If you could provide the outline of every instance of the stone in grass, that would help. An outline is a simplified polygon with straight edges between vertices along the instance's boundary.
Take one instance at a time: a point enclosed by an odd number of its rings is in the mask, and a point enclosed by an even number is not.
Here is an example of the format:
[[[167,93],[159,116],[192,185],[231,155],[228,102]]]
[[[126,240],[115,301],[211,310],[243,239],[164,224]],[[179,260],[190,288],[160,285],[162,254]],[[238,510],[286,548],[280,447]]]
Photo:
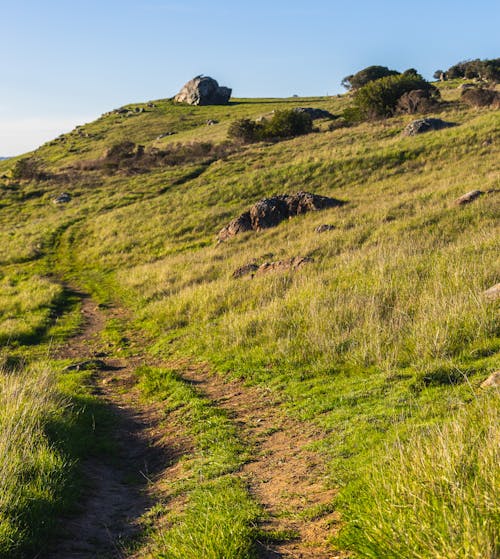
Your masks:
[[[249,210],[233,220],[218,233],[218,242],[222,242],[233,237],[239,233],[252,230],[257,231],[268,228],[274,227],[284,220],[312,211],[316,211],[329,208],[341,206],[346,202],[336,199],[301,191],[295,194],[284,194],[275,196],[257,201]]]
[[[422,118],[414,121],[407,125],[403,132],[403,136],[414,136],[423,133],[436,130],[440,130],[446,128],[455,126],[454,123],[447,122],[440,119],[434,118]]]
[[[315,232],[317,233],[321,233],[333,230],[337,228],[333,225],[327,224],[323,224],[315,228]]]
[[[480,384],[481,388],[500,387],[500,370],[493,372],[481,385]]]
[[[240,267],[233,274],[233,278],[237,279],[246,276],[251,276],[252,278],[256,275],[260,275],[272,272],[280,272],[295,271],[307,264],[315,261],[309,257],[302,257],[298,256],[287,259],[271,262],[266,262],[260,265],[255,262],[250,263]]]
[[[473,190],[463,195],[457,199],[455,200],[455,204],[458,205],[464,205],[469,203],[473,201],[479,197],[484,194],[484,192],[479,190]]]
[[[485,291],[484,290],[483,294],[485,297],[491,300],[496,300],[500,298],[500,283],[498,283]]]
[[[71,196],[69,193],[63,192],[53,199],[53,203],[58,205],[61,204],[65,204],[70,202],[71,200]]]
[[[77,371],[100,370],[106,370],[108,367],[105,362],[99,359],[89,359],[91,360],[86,360],[71,364],[65,367],[64,367],[63,371],[68,372]]]

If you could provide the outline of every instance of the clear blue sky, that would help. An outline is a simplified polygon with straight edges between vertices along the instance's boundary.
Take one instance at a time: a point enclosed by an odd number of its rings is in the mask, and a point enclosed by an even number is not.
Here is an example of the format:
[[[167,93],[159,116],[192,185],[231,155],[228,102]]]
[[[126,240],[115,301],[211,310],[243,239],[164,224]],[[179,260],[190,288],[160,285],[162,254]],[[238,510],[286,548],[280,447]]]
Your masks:
[[[234,96],[246,97],[333,94],[341,91],[340,82],[343,77],[368,65],[381,64],[401,71],[413,66],[429,79],[437,68],[445,69],[454,63],[466,58],[491,58],[500,56],[500,0],[412,0],[339,0],[253,0],[239,3],[225,0],[0,0],[0,54],[1,58],[0,115],[0,155],[13,155],[24,152],[57,135],[123,104],[172,96],[189,79],[201,73],[215,77],[220,84],[232,87]]]

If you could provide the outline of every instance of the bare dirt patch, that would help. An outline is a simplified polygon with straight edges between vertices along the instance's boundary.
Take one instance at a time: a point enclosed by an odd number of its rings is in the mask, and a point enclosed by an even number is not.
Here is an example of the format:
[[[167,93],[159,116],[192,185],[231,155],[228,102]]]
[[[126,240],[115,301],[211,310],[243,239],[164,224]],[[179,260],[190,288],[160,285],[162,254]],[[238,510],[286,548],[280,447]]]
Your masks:
[[[114,456],[88,458],[81,466],[87,488],[82,498],[79,512],[72,517],[60,519],[57,540],[46,555],[46,559],[120,558],[130,555],[128,549],[132,539],[140,534],[140,518],[161,496],[160,486],[163,480],[175,478],[177,461],[189,448],[189,442],[165,422],[160,404],[144,403],[136,386],[135,368],[143,362],[140,355],[125,358],[107,357],[99,337],[108,318],[115,318],[120,311],[112,310],[104,311],[83,293],[78,293],[82,300],[82,328],[79,334],[67,342],[66,346],[56,351],[56,357],[85,361],[97,359],[100,364],[99,370],[93,376],[93,387],[95,392],[105,403],[114,415],[113,437],[116,449]]]
[[[278,543],[260,542],[260,558],[265,559],[277,558],[304,559],[331,559],[345,556],[331,550],[328,541],[339,528],[339,514],[332,510],[331,503],[336,491],[324,486],[325,468],[318,454],[307,448],[310,444],[324,436],[321,430],[293,419],[284,414],[272,393],[261,388],[244,386],[241,381],[228,381],[200,367],[183,367],[183,377],[194,384],[220,407],[227,410],[240,429],[241,435],[256,451],[252,460],[243,467],[241,474],[248,483],[255,498],[264,507],[267,517],[262,528],[271,535],[282,534],[284,539]]]

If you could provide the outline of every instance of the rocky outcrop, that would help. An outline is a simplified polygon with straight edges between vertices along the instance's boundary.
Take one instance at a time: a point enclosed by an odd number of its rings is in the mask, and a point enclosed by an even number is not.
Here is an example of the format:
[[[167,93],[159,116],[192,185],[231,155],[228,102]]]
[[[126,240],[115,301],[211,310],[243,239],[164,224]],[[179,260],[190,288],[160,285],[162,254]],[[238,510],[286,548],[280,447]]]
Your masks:
[[[403,130],[403,135],[408,136],[413,136],[430,131],[439,130],[450,127],[455,126],[454,123],[447,122],[440,119],[434,118],[425,118],[423,119],[419,119],[412,122]]]
[[[479,197],[484,194],[484,192],[479,190],[473,190],[463,195],[457,199],[453,202],[457,205],[463,205],[467,204],[471,202]]]
[[[295,271],[307,264],[315,261],[309,257],[304,257],[296,256],[288,259],[270,262],[266,262],[260,265],[254,262],[242,266],[233,272],[232,276],[236,279],[246,276],[252,277],[272,272],[280,272]]]
[[[474,87],[463,90],[461,94],[461,100],[470,106],[475,107],[483,107],[500,108],[500,92],[493,89]]]
[[[334,115],[328,111],[321,109],[317,108],[303,107],[293,108],[295,112],[308,114],[312,120],[323,119],[330,119],[334,118]]]
[[[303,214],[310,211],[316,211],[328,208],[336,207],[345,204],[343,201],[333,198],[322,196],[302,191],[292,195],[279,195],[260,200],[253,205],[249,211],[245,212],[232,221],[219,232],[217,241],[221,242],[233,237],[239,233],[252,230],[258,231],[264,229],[274,227],[284,220]]]
[[[201,75],[194,78],[185,84],[179,93],[174,97],[174,101],[180,103],[184,103],[192,105],[220,105],[228,103],[231,96],[232,90],[226,87],[221,87],[216,80],[210,77]]]
[[[408,114],[423,113],[431,111],[436,108],[438,102],[432,95],[432,91],[419,89],[418,90],[414,90],[404,93],[397,102],[396,112],[400,114]]]

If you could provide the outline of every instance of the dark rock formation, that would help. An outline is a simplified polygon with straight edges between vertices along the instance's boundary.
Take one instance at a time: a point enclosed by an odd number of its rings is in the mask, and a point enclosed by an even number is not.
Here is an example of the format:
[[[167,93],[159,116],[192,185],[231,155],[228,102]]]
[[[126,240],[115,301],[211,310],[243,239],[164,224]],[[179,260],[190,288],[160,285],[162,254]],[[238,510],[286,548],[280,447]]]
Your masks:
[[[471,106],[476,107],[485,107],[500,108],[500,92],[492,89],[473,87],[462,91],[461,96],[461,100]]]
[[[233,237],[237,234],[245,231],[266,229],[277,225],[284,220],[311,211],[316,211],[343,205],[345,202],[337,199],[309,193],[302,191],[292,195],[279,195],[258,201],[251,207],[249,211],[245,212],[231,222],[218,233],[218,241],[221,242]]]
[[[437,100],[434,98],[429,90],[417,89],[404,93],[398,100],[396,108],[396,112],[400,114],[411,114],[428,112],[436,108],[438,104]]]
[[[295,112],[308,114],[312,120],[323,119],[327,119],[325,118],[331,119],[335,117],[328,111],[322,109],[316,108],[303,107],[299,107],[294,109]]]
[[[226,104],[229,100],[231,96],[232,90],[226,87],[221,87],[216,80],[207,76],[200,75],[194,78],[185,84],[179,93],[174,97],[174,101],[181,103],[186,103],[192,105],[217,105]]]
[[[455,126],[454,123],[447,122],[440,119],[432,118],[426,118],[422,119],[419,119],[412,122],[403,130],[403,135],[408,136],[414,136],[418,134],[450,127]]]

